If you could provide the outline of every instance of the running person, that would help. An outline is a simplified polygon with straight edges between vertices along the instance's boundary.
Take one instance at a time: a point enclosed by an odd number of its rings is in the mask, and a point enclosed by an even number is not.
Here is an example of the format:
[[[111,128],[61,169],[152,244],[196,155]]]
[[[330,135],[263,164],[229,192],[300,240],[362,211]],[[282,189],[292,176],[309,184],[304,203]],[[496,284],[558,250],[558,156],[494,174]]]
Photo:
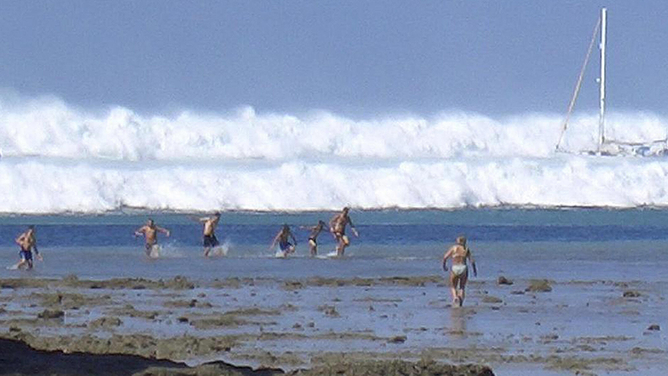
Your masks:
[[[345,229],[348,224],[356,237],[359,237],[359,234],[353,225],[352,221],[348,215],[349,209],[348,207],[344,207],[341,213],[334,216],[330,221],[330,231],[333,235],[337,242],[336,252],[339,257],[344,255],[345,249],[350,243],[349,238],[345,234]]]
[[[33,268],[33,262],[32,251],[34,250],[36,258],[41,261],[42,257],[39,253],[36,243],[35,230],[34,226],[30,225],[27,230],[18,236],[15,240],[16,244],[18,244],[20,248],[19,254],[21,259],[18,263],[14,265],[11,269],[18,269],[25,266],[27,270]]]
[[[273,249],[278,242],[279,248],[283,252],[284,256],[294,252],[297,242],[288,225],[284,224],[280,231],[278,233],[273,240],[272,245],[271,243],[270,249]],[[292,238],[294,245],[289,242],[289,238]]]
[[[477,276],[477,271],[475,262],[470,250],[466,245],[466,239],[463,235],[456,238],[456,244],[449,248],[447,252],[444,254],[442,266],[444,271],[448,270],[446,261],[450,258],[452,258],[452,265],[449,278],[451,285],[451,292],[453,299],[453,305],[462,307],[465,296],[465,289],[468,278],[468,270],[467,261],[469,261],[472,267],[474,276]]]
[[[157,232],[163,232],[168,238],[170,235],[170,231],[156,225],[153,220],[149,218],[146,224],[135,231],[134,234],[136,236],[145,236],[145,251],[147,256],[152,257],[151,253],[154,247],[157,246]]]
[[[219,222],[221,216],[221,212],[217,212],[211,217],[207,217],[199,218],[198,221],[204,223],[203,234],[203,238],[204,256],[208,257],[212,249],[219,245],[219,242],[215,235],[215,230]]]
[[[319,220],[318,224],[314,226],[301,226],[301,228],[309,230],[310,232],[308,240],[310,249],[310,255],[313,256],[317,255],[317,238],[321,232],[325,225],[325,221]]]

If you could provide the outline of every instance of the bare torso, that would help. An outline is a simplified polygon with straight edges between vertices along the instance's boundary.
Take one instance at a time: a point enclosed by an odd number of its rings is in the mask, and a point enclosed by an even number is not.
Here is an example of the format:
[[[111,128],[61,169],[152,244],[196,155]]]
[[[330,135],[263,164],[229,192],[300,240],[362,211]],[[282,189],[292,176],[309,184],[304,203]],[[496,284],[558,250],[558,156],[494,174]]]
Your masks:
[[[449,252],[452,259],[453,265],[457,265],[466,264],[466,260],[469,251],[463,246],[458,244],[453,246],[447,251],[446,256]]]
[[[29,232],[25,232],[27,233],[22,234],[17,240],[18,245],[20,246],[21,250],[25,251],[29,251],[34,247],[36,242],[35,238],[33,234]]]
[[[157,243],[157,228],[154,226],[143,226],[139,231],[143,233],[145,237],[145,241],[147,245],[152,245]]]
[[[347,214],[341,213],[334,216],[330,222],[331,228],[333,233],[345,234],[345,230],[346,226],[350,221],[350,220]]]
[[[319,225],[312,227],[311,230],[309,237],[309,239],[313,239],[316,240],[318,236],[321,232],[323,228],[323,226],[322,225]]]
[[[204,223],[203,235],[205,236],[209,236],[214,235],[219,219],[220,218],[208,218]]]
[[[279,233],[277,237],[278,242],[283,243],[285,243],[289,241],[289,236],[292,234],[288,231],[283,231]]]

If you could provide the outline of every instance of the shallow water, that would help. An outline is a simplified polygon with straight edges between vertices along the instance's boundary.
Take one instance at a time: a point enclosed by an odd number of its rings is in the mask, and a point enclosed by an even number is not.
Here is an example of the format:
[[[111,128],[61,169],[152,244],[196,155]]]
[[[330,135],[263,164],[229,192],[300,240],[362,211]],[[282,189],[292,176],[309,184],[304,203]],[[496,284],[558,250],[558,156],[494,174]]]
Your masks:
[[[0,263],[11,266],[18,258],[18,251],[12,240],[29,224],[36,224],[39,249],[44,253],[45,262],[38,262],[35,270],[28,273],[0,270],[0,277],[12,276],[61,277],[72,273],[85,278],[139,277],[163,278],[180,275],[193,279],[209,279],[232,276],[243,277],[301,278],[312,276],[371,277],[401,275],[432,275],[441,273],[440,260],[446,248],[457,235],[465,234],[478,264],[481,280],[495,279],[500,273],[525,278],[548,278],[558,280],[639,280],[664,281],[668,262],[668,210],[613,210],[593,209],[559,210],[482,209],[453,211],[371,211],[352,212],[351,217],[362,235],[358,238],[351,236],[352,243],[342,260],[309,259],[307,244],[308,231],[296,227],[312,225],[319,219],[328,220],[334,213],[224,213],[217,234],[228,252],[227,257],[207,259],[201,257],[201,226],[186,214],[152,213],[116,214],[96,216],[0,216]],[[144,223],[148,216],[153,216],[158,224],[171,230],[171,237],[159,236],[163,258],[149,261],[143,254],[143,239],[133,237],[133,231]],[[286,260],[276,260],[268,246],[283,222],[292,225],[299,244],[295,255]],[[324,231],[319,238],[319,253],[325,254],[334,250],[334,239]]]

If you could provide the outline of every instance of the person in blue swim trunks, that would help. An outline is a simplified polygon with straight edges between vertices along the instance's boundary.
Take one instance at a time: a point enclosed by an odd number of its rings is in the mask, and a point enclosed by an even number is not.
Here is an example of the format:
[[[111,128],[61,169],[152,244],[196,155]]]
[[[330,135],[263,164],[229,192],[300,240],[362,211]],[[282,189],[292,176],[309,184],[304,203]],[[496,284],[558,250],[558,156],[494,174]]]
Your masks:
[[[292,233],[289,226],[285,223],[281,229],[275,237],[270,248],[273,249],[278,242],[280,250],[286,255],[290,254],[295,252],[295,250],[297,243],[296,239]],[[289,241],[290,237],[293,240],[294,244],[290,243]]]
[[[28,229],[16,238],[15,242],[19,245],[20,249],[19,253],[21,260],[15,265],[10,269],[17,269],[25,267],[27,269],[32,269],[34,265],[33,264],[33,258],[32,251],[34,250],[36,258],[41,261],[42,257],[37,249],[35,231],[35,227],[31,225]]]

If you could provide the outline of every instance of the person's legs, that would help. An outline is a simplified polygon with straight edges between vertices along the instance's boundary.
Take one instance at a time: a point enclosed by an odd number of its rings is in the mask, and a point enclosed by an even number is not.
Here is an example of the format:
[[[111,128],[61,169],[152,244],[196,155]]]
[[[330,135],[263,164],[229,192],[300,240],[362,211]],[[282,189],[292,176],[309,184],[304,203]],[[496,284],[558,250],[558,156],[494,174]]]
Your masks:
[[[216,235],[205,235],[203,239],[204,253],[204,257],[208,257],[212,249],[218,245],[219,244],[215,236]]]
[[[25,265],[28,270],[33,268],[33,265],[32,254],[30,250],[26,251],[27,250],[23,250],[20,252],[21,258],[21,260],[17,266],[17,268],[19,268]]]
[[[335,238],[337,242],[336,251],[338,256],[341,256],[343,253],[343,246],[344,248],[343,242],[343,238],[342,240],[343,235],[342,234],[337,232],[336,234],[335,232]]]
[[[20,269],[25,266],[29,269],[29,266],[26,260],[22,259],[11,269]]]
[[[339,256],[343,256],[345,251],[345,248],[350,244],[349,240],[347,236],[342,234],[341,236],[340,245],[340,249]]]
[[[453,305],[459,305],[458,299],[457,288],[459,277],[455,274],[451,272],[450,275],[450,283],[451,293],[453,301]]]
[[[211,248],[208,235],[207,237],[205,234],[203,237],[204,258],[205,257],[208,257],[210,252]]]
[[[313,239],[309,239],[310,250],[310,254],[311,256],[315,256],[317,253],[317,244],[315,240]]]
[[[279,249],[286,255],[294,252],[295,248],[296,247],[289,242],[285,241],[279,243]]]
[[[463,303],[465,298],[465,289],[468,278],[468,272],[464,272],[460,277],[459,300],[460,306],[464,304]]]

